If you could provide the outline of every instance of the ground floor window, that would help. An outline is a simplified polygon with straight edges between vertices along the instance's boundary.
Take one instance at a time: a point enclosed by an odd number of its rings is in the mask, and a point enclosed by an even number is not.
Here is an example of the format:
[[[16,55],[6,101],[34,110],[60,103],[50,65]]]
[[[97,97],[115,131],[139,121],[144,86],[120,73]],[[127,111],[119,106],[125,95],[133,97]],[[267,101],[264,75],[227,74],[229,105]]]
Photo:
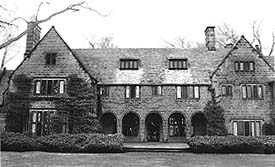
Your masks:
[[[169,125],[169,136],[172,137],[178,137],[185,136],[185,131],[184,129],[185,121],[184,117],[180,114],[179,113],[175,113],[170,116],[168,121]]]
[[[233,121],[233,134],[236,136],[260,136],[261,134],[261,121],[259,120],[235,120],[237,121]]]
[[[58,114],[59,117],[60,115],[62,122],[62,131],[63,133],[67,133],[68,131],[68,117],[67,112],[58,112],[54,110],[31,110],[29,119],[30,121],[30,131],[36,136],[42,136],[51,134],[52,118],[54,114]]]

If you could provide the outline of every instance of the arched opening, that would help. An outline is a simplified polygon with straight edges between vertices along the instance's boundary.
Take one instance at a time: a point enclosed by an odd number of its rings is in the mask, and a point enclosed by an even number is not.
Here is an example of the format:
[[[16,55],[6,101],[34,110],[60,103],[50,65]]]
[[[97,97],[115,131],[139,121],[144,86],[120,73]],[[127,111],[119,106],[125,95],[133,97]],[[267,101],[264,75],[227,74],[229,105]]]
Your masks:
[[[112,134],[117,133],[117,120],[115,116],[113,115],[115,114],[110,113],[106,113],[102,115],[100,121],[102,128],[102,132],[105,134]]]
[[[139,118],[136,114],[132,113],[129,113],[125,115],[122,120],[122,131],[123,135],[128,136],[138,136],[139,132]]]
[[[158,142],[160,141],[160,137],[162,133],[162,119],[160,115],[156,113],[152,113],[148,115],[145,120],[147,136],[147,141],[152,142]]]
[[[193,134],[193,136],[202,136],[206,135],[207,131],[206,133],[207,120],[204,115],[205,114],[199,113],[195,114],[192,118]]]
[[[169,137],[185,137],[185,119],[183,115],[179,113],[175,113],[171,115],[168,120],[169,133]]]

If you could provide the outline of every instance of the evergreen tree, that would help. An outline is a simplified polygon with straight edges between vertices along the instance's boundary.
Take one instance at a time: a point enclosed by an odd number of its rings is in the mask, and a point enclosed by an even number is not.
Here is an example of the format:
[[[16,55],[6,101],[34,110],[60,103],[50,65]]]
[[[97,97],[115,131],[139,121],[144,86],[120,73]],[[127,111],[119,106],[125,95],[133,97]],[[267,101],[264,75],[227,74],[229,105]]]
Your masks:
[[[210,88],[211,96],[211,100],[208,101],[204,109],[204,111],[207,121],[208,121],[207,126],[207,134],[210,136],[216,135],[218,136],[222,136],[227,134],[227,130],[225,126],[224,112],[225,112],[223,108],[220,106],[216,100],[216,97],[215,92],[213,88]]]

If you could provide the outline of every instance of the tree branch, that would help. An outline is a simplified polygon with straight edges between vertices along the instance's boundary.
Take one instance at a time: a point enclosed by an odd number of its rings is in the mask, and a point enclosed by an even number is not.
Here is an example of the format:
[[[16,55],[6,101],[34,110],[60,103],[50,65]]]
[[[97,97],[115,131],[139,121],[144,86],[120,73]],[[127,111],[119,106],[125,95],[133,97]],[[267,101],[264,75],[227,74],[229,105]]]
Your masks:
[[[269,54],[267,55],[270,56],[271,56],[274,50],[275,44],[275,35],[273,32],[272,34],[272,43]]]
[[[36,20],[32,25],[33,26],[29,26],[26,30],[22,32],[18,35],[6,41],[0,45],[0,50],[6,47],[12,43],[18,40],[24,36],[27,33],[35,27],[42,23],[46,22],[50,20],[54,17],[58,15],[62,14],[68,11],[74,11],[72,12],[79,11],[81,7],[92,11],[100,15],[101,16],[105,16],[96,10],[86,6],[82,6],[86,4],[86,2],[84,1],[79,3],[73,4],[72,4],[68,6],[62,10],[54,13],[50,15],[44,19],[40,20]],[[39,9],[40,7],[42,5],[39,5]],[[38,11],[39,13],[39,10]]]

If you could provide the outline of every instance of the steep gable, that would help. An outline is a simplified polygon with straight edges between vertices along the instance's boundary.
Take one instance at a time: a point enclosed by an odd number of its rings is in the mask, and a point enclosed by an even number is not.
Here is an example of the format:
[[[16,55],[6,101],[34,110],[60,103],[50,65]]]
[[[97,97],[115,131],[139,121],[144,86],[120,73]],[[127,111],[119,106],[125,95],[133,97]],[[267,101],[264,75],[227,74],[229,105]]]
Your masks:
[[[241,36],[240,40],[234,45],[230,51],[226,54],[222,60],[216,67],[214,71],[211,75],[210,77],[211,79],[216,76],[224,76],[223,80],[226,77],[232,79],[227,79],[229,83],[230,82],[236,82],[238,79],[240,82],[244,82],[244,81],[248,82],[252,80],[263,81],[267,81],[274,80],[274,69],[271,64],[267,61],[261,53],[250,44],[244,36]],[[234,63],[238,61],[248,61],[255,62],[255,70],[252,74],[252,72],[240,72],[236,73],[235,69],[235,65]]]
[[[66,43],[55,29],[53,26],[38,43],[32,50],[29,55],[26,56],[21,64],[17,68],[14,73],[23,73],[30,77],[49,77],[47,78],[54,77],[66,77],[71,74],[77,74],[81,77],[87,80],[91,80],[93,82],[97,82],[90,74],[74,54]],[[46,60],[46,55],[49,53],[56,53],[56,65],[47,65]]]

